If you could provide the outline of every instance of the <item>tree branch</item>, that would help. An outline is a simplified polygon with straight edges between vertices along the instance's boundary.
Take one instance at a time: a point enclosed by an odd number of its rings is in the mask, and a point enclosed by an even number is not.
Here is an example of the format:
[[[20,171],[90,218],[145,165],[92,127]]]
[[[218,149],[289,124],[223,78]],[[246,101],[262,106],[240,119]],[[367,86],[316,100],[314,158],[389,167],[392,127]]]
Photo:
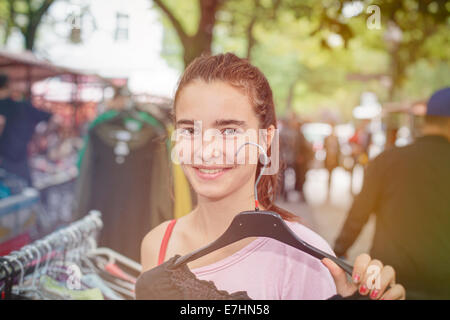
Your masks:
[[[168,18],[171,22],[175,29],[182,43],[185,43],[188,37],[188,36],[184,30],[180,23],[175,17],[173,14],[164,3],[160,0],[153,0],[154,3],[166,14]]]
[[[256,41],[253,35],[253,29],[258,17],[259,11],[261,7],[260,0],[254,0],[254,6],[253,15],[247,27],[246,33],[247,35],[247,49],[246,58],[251,61],[251,53]]]

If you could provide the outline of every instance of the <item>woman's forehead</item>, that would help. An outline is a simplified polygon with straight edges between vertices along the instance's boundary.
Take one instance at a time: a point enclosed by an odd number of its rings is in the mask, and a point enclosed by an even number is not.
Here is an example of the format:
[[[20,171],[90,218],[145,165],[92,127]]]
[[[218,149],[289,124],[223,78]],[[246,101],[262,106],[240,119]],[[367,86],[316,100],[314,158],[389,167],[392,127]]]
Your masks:
[[[220,119],[231,119],[241,121],[251,122],[257,119],[248,97],[240,90],[224,82],[217,81],[209,83],[201,81],[196,81],[184,87],[181,91],[177,100],[176,111],[176,119],[201,120],[207,122],[214,122]]]

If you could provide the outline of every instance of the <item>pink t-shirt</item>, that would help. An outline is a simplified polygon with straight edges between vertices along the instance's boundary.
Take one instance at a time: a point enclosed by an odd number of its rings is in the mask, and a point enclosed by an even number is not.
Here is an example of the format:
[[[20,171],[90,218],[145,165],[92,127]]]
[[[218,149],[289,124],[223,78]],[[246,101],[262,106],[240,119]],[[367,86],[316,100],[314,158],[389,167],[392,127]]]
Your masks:
[[[320,260],[286,244],[270,238],[259,237],[248,245],[232,255],[212,264],[190,270],[200,279],[213,281],[218,289],[227,291],[231,293],[238,291],[246,291],[249,297],[255,300],[278,300],[282,299],[291,300],[326,299],[336,294],[336,289],[334,281],[330,273]],[[317,234],[300,223],[285,221],[288,226],[304,241],[321,250],[333,255],[334,253],[326,241]]]

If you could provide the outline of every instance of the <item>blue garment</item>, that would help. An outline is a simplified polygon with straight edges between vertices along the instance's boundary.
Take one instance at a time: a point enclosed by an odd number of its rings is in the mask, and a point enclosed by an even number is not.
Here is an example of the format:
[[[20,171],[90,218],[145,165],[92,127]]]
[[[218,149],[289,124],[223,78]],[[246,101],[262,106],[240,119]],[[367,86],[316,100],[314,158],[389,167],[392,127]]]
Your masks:
[[[119,295],[106,285],[100,277],[96,274],[92,273],[93,274],[86,274],[82,276],[81,281],[84,284],[90,287],[91,288],[99,288],[105,298],[109,300],[124,300],[124,298]]]

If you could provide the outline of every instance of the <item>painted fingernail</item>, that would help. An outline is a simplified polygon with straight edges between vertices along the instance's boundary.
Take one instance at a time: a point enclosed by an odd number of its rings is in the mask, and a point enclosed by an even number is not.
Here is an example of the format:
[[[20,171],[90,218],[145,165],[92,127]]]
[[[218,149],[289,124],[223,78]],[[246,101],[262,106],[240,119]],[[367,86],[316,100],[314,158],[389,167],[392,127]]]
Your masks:
[[[370,296],[372,297],[370,298],[376,298],[379,292],[379,291],[375,289],[376,290],[373,290]]]
[[[361,294],[365,294],[367,291],[367,287],[364,285],[362,285],[359,290]]]
[[[360,279],[360,276],[357,274],[355,274],[353,278],[353,282],[356,283],[358,283]]]

